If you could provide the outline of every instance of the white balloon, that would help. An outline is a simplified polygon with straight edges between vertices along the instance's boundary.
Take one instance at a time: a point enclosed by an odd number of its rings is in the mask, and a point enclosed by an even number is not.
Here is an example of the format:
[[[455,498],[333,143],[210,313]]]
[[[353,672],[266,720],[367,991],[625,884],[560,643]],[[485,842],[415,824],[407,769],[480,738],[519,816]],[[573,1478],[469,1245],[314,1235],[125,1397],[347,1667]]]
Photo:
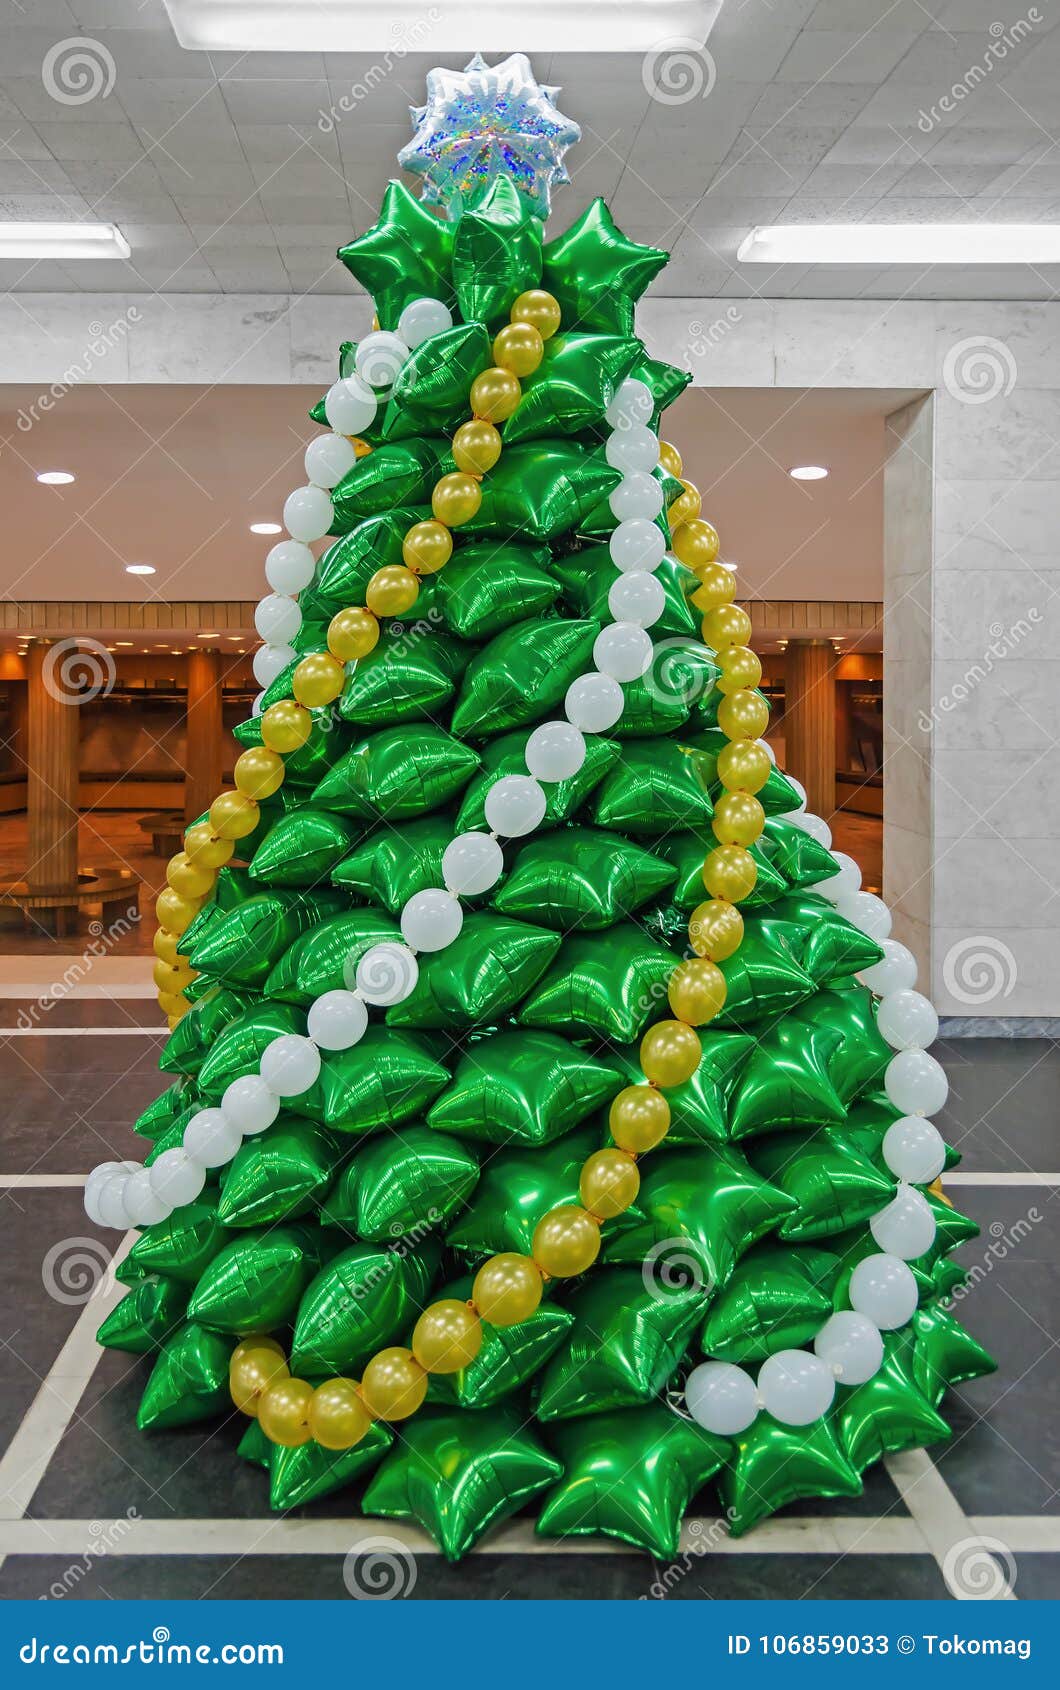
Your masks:
[[[598,673],[581,676],[570,685],[565,697],[565,712],[569,720],[584,733],[604,733],[620,719],[624,708],[624,696],[621,688],[615,680],[608,676]]]
[[[731,1363],[709,1361],[698,1366],[689,1374],[685,1384],[685,1403],[692,1418],[699,1426],[717,1435],[730,1436],[745,1430],[755,1420],[758,1410],[757,1394],[754,1380],[745,1370]]]
[[[129,1180],[135,1176],[123,1171],[112,1175],[98,1186],[91,1195],[92,1208],[90,1216],[96,1223],[109,1228],[124,1230],[129,1226],[129,1217],[123,1201]]]
[[[651,665],[653,650],[651,636],[633,623],[617,622],[603,628],[594,641],[593,658],[597,670],[620,682],[630,682],[643,676]]]
[[[763,739],[758,739],[755,743],[763,748],[766,752],[771,763],[776,767],[776,754],[771,744],[767,741]]]
[[[292,598],[275,592],[262,598],[256,608],[254,618],[256,630],[262,640],[270,646],[289,645],[301,628],[302,618],[298,603]]]
[[[496,780],[490,788],[485,799],[485,819],[492,830],[506,837],[520,837],[534,830],[544,818],[547,805],[546,794],[538,781],[529,776],[509,775]]]
[[[882,1154],[888,1169],[900,1179],[914,1185],[929,1184],[940,1175],[945,1165],[946,1147],[943,1138],[931,1121],[917,1116],[903,1115],[889,1126],[882,1142]]]
[[[863,1258],[854,1269],[849,1283],[848,1296],[854,1311],[864,1315],[883,1331],[894,1330],[904,1325],[912,1318],[918,1299],[916,1279],[905,1262],[890,1254],[876,1254]]]
[[[252,715],[256,717],[261,715],[264,707],[265,692],[261,691],[255,695],[252,705]]]
[[[265,572],[268,583],[276,592],[291,595],[303,590],[312,581],[315,571],[315,558],[309,547],[302,542],[288,539],[278,543],[271,548],[265,560]]]
[[[861,870],[855,860],[843,852],[834,852],[833,856],[837,866],[836,872],[812,885],[809,889],[836,904],[843,896],[851,896],[860,890],[861,882]]]
[[[937,1229],[934,1215],[924,1196],[913,1186],[900,1184],[894,1200],[871,1218],[869,1224],[872,1235],[881,1250],[907,1261],[915,1260],[929,1249],[934,1241]]]
[[[931,1045],[938,1037],[939,1027],[938,1015],[928,999],[922,994],[913,990],[906,989],[887,993],[879,1002],[877,1014],[877,1027],[882,1037],[895,1049],[923,1049]]]
[[[807,806],[807,793],[801,782],[788,771],[784,771],[784,776],[788,784],[798,795],[799,801],[797,812],[805,811]]]
[[[881,942],[889,936],[892,923],[891,913],[882,899],[871,893],[860,891],[848,896],[843,896],[837,903],[838,913],[869,937]]]
[[[184,1130],[183,1146],[190,1156],[207,1168],[222,1166],[234,1157],[242,1142],[242,1130],[219,1108],[207,1108],[198,1111],[192,1116]]]
[[[650,422],[655,408],[654,394],[647,384],[635,378],[626,378],[620,385],[605,411],[605,418],[613,429],[620,430],[635,426],[645,426]]]
[[[914,988],[917,977],[917,963],[912,953],[901,942],[888,938],[882,941],[883,960],[859,972],[857,978],[874,992],[882,996],[896,991]]]
[[[149,1171],[152,1190],[164,1202],[173,1207],[179,1207],[194,1201],[201,1193],[206,1181],[206,1169],[182,1147],[176,1146],[162,1152],[152,1164]]]
[[[582,732],[568,721],[552,721],[540,725],[529,735],[524,754],[527,767],[531,775],[540,780],[552,783],[570,778],[580,770],[586,758],[586,744]]]
[[[389,331],[377,330],[369,333],[358,344],[355,355],[355,367],[358,375],[373,389],[389,389],[393,384],[402,366],[409,356],[409,347],[399,335]]]
[[[878,1327],[864,1315],[851,1310],[834,1313],[820,1329],[814,1341],[814,1350],[822,1362],[831,1369],[838,1382],[849,1387],[865,1383],[875,1375],[882,1363],[884,1350],[882,1338]]]
[[[151,1185],[150,1170],[143,1168],[129,1175],[123,1192],[123,1202],[128,1221],[132,1226],[143,1227],[153,1225],[167,1218],[172,1211],[171,1205],[158,1196]]]
[[[828,824],[821,818],[805,811],[795,810],[783,814],[779,819],[790,825],[797,827],[828,849],[832,843],[832,835]]]
[[[377,399],[372,389],[357,375],[341,379],[332,386],[325,398],[325,413],[329,426],[340,435],[355,436],[371,426],[376,417]]]
[[[350,440],[341,434],[331,432],[322,434],[313,440],[306,449],[304,462],[307,479],[310,484],[332,490],[356,464],[356,452]]]
[[[758,1390],[767,1411],[783,1424],[805,1426],[821,1418],[832,1404],[835,1390],[835,1376],[826,1364],[808,1351],[797,1349],[776,1351],[763,1362],[758,1374]]]
[[[256,1134],[268,1128],[276,1119],[280,1106],[279,1099],[267,1086],[259,1075],[251,1074],[233,1080],[226,1089],[221,1100],[221,1108],[226,1117],[236,1125],[244,1136]]]
[[[345,1050],[358,1043],[367,1028],[368,1016],[364,1000],[353,992],[341,989],[334,989],[319,996],[310,1007],[307,1018],[307,1033],[318,1047],[327,1050]]]
[[[473,895],[488,891],[496,884],[504,870],[503,852],[498,842],[485,832],[470,831],[456,836],[445,849],[442,859],[442,873],[445,886],[456,895]]]
[[[353,982],[367,1002],[378,1007],[389,1007],[405,1000],[415,988],[419,975],[418,963],[408,946],[394,941],[382,941],[364,952],[356,965]]]
[[[463,926],[463,912],[458,900],[443,888],[428,888],[415,894],[407,900],[401,912],[400,921],[401,932],[407,944],[416,951],[430,953],[442,950],[455,941]]]
[[[280,1097],[299,1096],[309,1090],[319,1077],[321,1063],[320,1052],[310,1038],[297,1034],[282,1034],[272,1040],[262,1053],[259,1064],[260,1076],[271,1091]]]
[[[656,575],[643,571],[620,573],[610,586],[608,597],[608,607],[614,620],[630,622],[642,628],[651,627],[663,615],[666,606],[665,589]]]
[[[398,335],[410,349],[414,349],[428,339],[453,327],[453,319],[449,308],[440,300],[430,297],[421,297],[407,305],[400,315],[397,326]]]
[[[609,496],[609,505],[612,513],[619,522],[634,518],[653,520],[660,514],[663,506],[663,488],[659,481],[649,473],[635,470],[627,473]]]
[[[306,486],[293,490],[285,502],[283,512],[284,525],[293,539],[305,542],[316,540],[327,534],[333,520],[334,512],[330,494],[323,487]]]
[[[889,1062],[884,1074],[884,1088],[892,1103],[904,1114],[934,1116],[943,1108],[948,1096],[948,1083],[945,1072],[937,1060],[922,1050],[899,1051]]]
[[[284,644],[280,645],[262,645],[255,651],[252,662],[254,676],[260,687],[267,689],[297,656],[291,646]]]
[[[609,538],[609,553],[614,566],[621,571],[642,571],[653,572],[659,565],[665,555],[666,547],[663,533],[655,524],[642,517],[633,517],[618,524]]]
[[[609,436],[605,445],[605,457],[609,466],[626,474],[634,471],[649,472],[659,463],[659,440],[649,427],[640,424],[616,431]]]
[[[124,1171],[130,1173],[138,1172],[143,1165],[139,1163],[114,1160],[110,1160],[99,1164],[86,1176],[85,1185],[85,1192],[99,1187],[115,1174]]]

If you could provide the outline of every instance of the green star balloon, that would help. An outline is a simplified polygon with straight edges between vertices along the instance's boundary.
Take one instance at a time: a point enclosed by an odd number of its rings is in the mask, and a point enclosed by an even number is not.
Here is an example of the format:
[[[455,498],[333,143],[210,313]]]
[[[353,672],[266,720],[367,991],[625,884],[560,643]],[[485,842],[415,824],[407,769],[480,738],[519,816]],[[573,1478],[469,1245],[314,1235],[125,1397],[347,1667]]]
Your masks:
[[[632,330],[635,303],[668,261],[667,252],[629,240],[615,224],[603,199],[597,198],[566,232],[544,246],[543,286],[554,295],[560,304],[564,326],[629,334]]]
[[[255,853],[251,863],[250,874],[254,881],[269,887],[294,888],[312,887],[327,880],[332,869],[352,847],[356,834],[355,828],[344,818],[324,810],[306,807],[297,809],[278,820]],[[191,1017],[185,1016],[180,1026]]]
[[[587,453],[582,445],[563,440],[537,441],[508,449],[482,483],[482,500],[478,513],[461,530],[467,534],[547,540],[575,527],[617,486],[622,474],[608,465],[602,452]]]
[[[440,728],[430,725],[387,728],[355,743],[322,779],[313,794],[313,803],[370,821],[382,818],[394,822],[422,815],[445,804],[461,792],[481,762],[477,752]]]
[[[674,967],[674,955],[645,936],[640,927],[625,921],[599,934],[574,935],[564,940],[558,955],[516,1016],[521,1025],[568,1033],[576,1037],[600,1037],[614,1043],[627,1043],[639,1037],[665,1001],[665,988]]]
[[[230,1357],[234,1344],[233,1338],[189,1321],[167,1340],[150,1375],[138,1408],[137,1425],[140,1430],[153,1430],[187,1425],[232,1411],[228,1378]]]
[[[373,1140],[360,1150],[340,1177],[326,1205],[324,1219],[356,1237],[383,1242],[414,1232],[425,1221],[437,1228],[466,1204],[479,1178],[478,1158],[472,1150],[452,1137],[423,1127],[407,1126]]]
[[[642,381],[651,390],[655,403],[651,426],[658,428],[662,413],[671,406],[691,382],[691,372],[671,365],[663,361],[645,357],[630,371],[633,378]]]
[[[370,1025],[359,1043],[346,1051],[328,1054],[323,1061],[319,1085],[324,1123],[344,1133],[360,1135],[393,1126],[420,1115],[450,1080],[448,1070],[435,1057],[433,1044],[415,1034],[376,1024]]]
[[[428,1120],[433,1129],[502,1144],[513,1142],[541,1146],[569,1131],[615,1095],[624,1082],[618,1067],[551,1033],[527,1029],[514,1032],[502,1032],[474,1042],[458,1061],[450,1084],[429,1110]]]
[[[456,1373],[430,1376],[427,1401],[479,1410],[510,1397],[537,1374],[569,1333],[574,1318],[569,1310],[547,1300],[527,1319],[503,1329],[484,1324],[482,1345],[472,1364]],[[439,1292],[439,1299],[470,1300],[474,1281],[470,1275]]]
[[[453,280],[462,317],[488,324],[494,331],[508,321],[512,305],[520,294],[539,285],[542,271],[542,225],[538,219],[525,213],[518,190],[504,177],[495,179],[478,205],[464,211],[456,226],[453,251]]]
[[[681,1521],[692,1498],[723,1465],[729,1445],[662,1405],[654,1404],[561,1422],[549,1429],[549,1440],[564,1465],[563,1479],[545,1499],[535,1529],[540,1536],[607,1535],[663,1560],[671,1560],[679,1553]]]
[[[619,386],[637,362],[642,350],[639,342],[631,338],[581,333],[562,333],[546,342],[543,360],[535,372],[521,379],[522,397],[518,407],[501,429],[506,445],[560,435],[572,435],[603,424],[605,412]]]
[[[949,1436],[950,1429],[915,1381],[911,1349],[907,1333],[884,1334],[884,1361],[870,1381],[851,1389],[838,1388],[834,1420],[840,1442],[851,1466],[859,1473],[888,1453],[929,1444]]]
[[[804,968],[819,986],[833,980],[846,979],[883,958],[879,945],[845,920],[827,900],[815,894],[804,893],[780,898],[770,908],[769,919],[781,932],[788,924],[803,937],[797,953]]]
[[[704,885],[703,870],[705,858],[717,841],[704,830],[699,832],[677,831],[660,839],[655,849],[677,869],[677,882],[671,897],[680,910],[690,911],[709,897]],[[740,903],[746,921],[747,912],[783,895],[788,885],[756,844],[750,848],[758,872],[755,887],[750,897]]]
[[[792,1427],[781,1424],[761,1410],[749,1428],[733,1438],[733,1460],[718,1476],[718,1486],[732,1536],[739,1537],[764,1518],[796,1499],[861,1495],[862,1486],[860,1478],[847,1459],[827,1417],[808,1426]]]
[[[328,1189],[339,1154],[335,1139],[317,1124],[281,1113],[266,1133],[246,1139],[224,1171],[218,1210],[218,1217],[226,1227],[244,1228],[264,1226],[317,1211]]]
[[[491,340],[482,322],[471,321],[459,324],[424,341],[403,364],[392,387],[383,423],[383,436],[392,441],[432,432],[451,433],[470,416],[469,392],[476,377],[492,364]]]
[[[341,897],[331,892],[301,893],[269,890],[256,893],[215,923],[189,953],[192,968],[235,985],[262,986],[274,962],[298,936],[341,908]]]
[[[299,1508],[342,1489],[377,1465],[394,1441],[394,1435],[388,1427],[377,1422],[372,1424],[360,1442],[349,1449],[335,1452],[323,1448],[312,1441],[296,1447],[269,1444],[267,1464],[270,1475],[270,1505],[273,1510],[283,1512]]]
[[[250,995],[229,989],[214,987],[184,1016],[170,1035],[159,1058],[159,1067],[165,1072],[192,1074],[197,1072],[213,1042],[227,1024],[252,1006]]]
[[[451,813],[444,812],[406,823],[399,832],[385,826],[362,839],[332,872],[332,882],[357,898],[380,906],[397,916],[410,897],[419,891],[443,885],[441,862],[444,851],[457,830]]]
[[[948,1387],[996,1371],[997,1363],[948,1310],[937,1301],[916,1310],[913,1319],[913,1328],[916,1334],[912,1370],[916,1382],[926,1398],[937,1406]]]
[[[483,738],[544,718],[559,705],[571,683],[591,667],[593,645],[600,630],[598,623],[549,617],[525,620],[494,637],[470,662],[452,715],[452,732],[462,738]]]
[[[128,1260],[144,1273],[158,1273],[192,1286],[196,1283],[225,1240],[225,1231],[218,1217],[216,1196],[209,1195],[174,1209],[169,1217],[146,1228],[132,1246]]]
[[[828,1238],[859,1224],[865,1224],[893,1199],[897,1182],[861,1155],[838,1128],[813,1131],[804,1141],[793,1143],[792,1134],[785,1132],[749,1139],[746,1153],[759,1173],[794,1200],[797,1209],[782,1222],[779,1235],[796,1242]]]
[[[639,1267],[601,1271],[583,1284],[570,1303],[576,1320],[568,1342],[551,1360],[543,1376],[537,1412],[541,1420],[564,1419],[647,1402],[661,1390],[684,1355],[694,1326],[702,1315],[705,1297],[699,1285],[651,1284]]]
[[[188,1287],[175,1280],[151,1275],[142,1279],[133,1287],[104,1321],[97,1332],[97,1341],[100,1345],[140,1354],[148,1354],[158,1348],[183,1321],[188,1303]]]
[[[827,1029],[843,1041],[830,1062],[830,1074],[837,1093],[845,1104],[849,1104],[870,1086],[879,1085],[888,1063],[894,1054],[877,1030],[873,998],[868,989],[852,983],[841,986],[837,985],[819,992],[797,1012],[793,1022],[812,1029]]]
[[[479,541],[460,547],[438,577],[438,603],[447,625],[464,638],[487,640],[528,617],[538,617],[549,611],[560,593],[559,583],[551,574],[549,548],[543,544],[525,545],[514,542]]]
[[[793,1129],[822,1125],[841,1125],[846,1111],[830,1075],[830,1063],[841,1045],[841,1036],[826,1027],[807,1026],[794,1016],[787,1016],[760,1033],[756,1049],[743,1072],[730,1114],[730,1131],[734,1138],[789,1127]]]
[[[381,327],[394,328],[405,305],[421,297],[437,298],[448,304],[454,299],[451,279],[454,227],[433,214],[400,183],[392,181],[385,191],[379,220],[371,229],[339,249],[338,256],[374,300]]]
[[[564,557],[557,558],[552,566],[554,575],[562,585],[564,598],[571,611],[576,615],[603,623],[612,619],[608,603],[608,594],[615,580],[615,568],[606,545],[593,545]],[[674,558],[666,556],[652,574],[664,591],[664,608],[652,628],[653,639],[663,636],[695,636],[699,630],[696,613],[688,601],[688,593],[698,589],[697,578]],[[655,663],[652,672],[653,680],[666,682],[665,666]]]
[[[675,1149],[646,1164],[638,1202],[640,1219],[625,1218],[605,1234],[603,1256],[607,1262],[645,1262],[645,1274],[653,1285],[663,1284],[674,1266],[687,1270],[702,1289],[725,1285],[738,1259],[757,1241],[778,1228],[796,1205],[784,1192],[761,1179],[736,1149]]]
[[[726,1285],[720,1288],[709,1307],[700,1338],[702,1351],[711,1358],[738,1363],[757,1363],[780,1349],[809,1346],[833,1311],[832,1291],[841,1268],[838,1256],[806,1245],[794,1248],[767,1243],[752,1248],[735,1267]]]
[[[362,519],[343,537],[325,551],[318,561],[315,582],[312,590],[315,601],[326,611],[332,613],[348,606],[363,604],[365,590],[372,576],[379,568],[401,564],[403,537],[409,526],[429,515],[429,507],[410,504]],[[398,448],[388,448],[392,454]]]
[[[783,932],[778,932],[769,924],[747,918],[743,939],[736,953],[720,965],[726,984],[726,1001],[712,1025],[743,1028],[766,1019],[772,1020],[810,997],[814,991],[813,979],[798,962],[794,948],[787,943]]]
[[[338,705],[342,721],[366,728],[378,728],[388,724],[433,721],[451,698],[468,659],[468,649],[455,639],[439,640],[430,638],[431,623],[425,618],[409,626],[391,621],[373,652],[347,667],[345,686]]]
[[[269,998],[294,1003],[306,1008],[319,996],[328,991],[350,988],[361,956],[374,945],[384,942],[400,942],[400,927],[390,917],[376,910],[356,909],[334,917],[302,935],[276,962],[265,985]]]
[[[365,518],[391,511],[394,506],[429,504],[432,488],[440,472],[439,467],[449,451],[448,442],[442,439],[412,439],[380,444],[358,460],[331,492],[334,515],[330,532],[344,536]]]
[[[729,1136],[727,1123],[731,1096],[756,1041],[750,1034],[716,1031],[713,1024],[701,1032],[702,1056],[697,1072],[679,1087],[667,1088],[666,1096],[671,1112],[671,1121],[666,1141],[667,1147],[726,1142]],[[611,1053],[611,1059],[622,1067],[627,1084],[645,1084],[637,1047]]]
[[[270,1042],[282,1033],[305,1033],[305,1016],[292,1007],[284,1004],[263,1003],[234,1020],[221,1032],[199,1071],[198,1086],[204,1100],[215,1103],[232,1080],[245,1074],[258,1072],[262,1053]],[[291,1102],[299,1114],[304,1114],[305,1094]]]
[[[486,795],[496,780],[507,774],[526,774],[525,747],[530,733],[524,728],[489,741],[483,748],[481,770],[469,784],[463,798],[455,826],[456,831],[489,829],[484,816]],[[545,783],[546,809],[539,831],[545,831],[569,820],[580,808],[588,795],[620,757],[620,746],[602,736],[587,736],[586,753],[581,769],[564,781]]]
[[[363,1508],[367,1515],[415,1519],[451,1561],[459,1560],[491,1525],[509,1517],[561,1475],[560,1463],[546,1451],[517,1409],[501,1406],[473,1414],[462,1410],[426,1409],[402,1426],[400,1441],[374,1475],[364,1495]]]
[[[157,1098],[139,1115],[132,1128],[133,1132],[148,1139],[153,1139],[170,1124],[182,1107],[182,1082],[177,1081]],[[184,1020],[190,1019],[185,1015]]]
[[[839,871],[838,866],[830,852],[803,829],[782,821],[775,815],[766,819],[763,841],[779,871],[785,876],[792,891],[806,890]]]
[[[421,955],[417,983],[405,999],[386,1012],[389,1026],[452,1030],[487,1025],[509,1013],[540,978],[561,945],[559,936],[545,929],[483,912],[466,915],[459,937],[442,951]]]
[[[448,1245],[473,1259],[507,1251],[529,1254],[535,1229],[542,1216],[556,1206],[578,1201],[579,1174],[584,1160],[603,1143],[601,1132],[591,1126],[577,1130],[545,1147],[522,1147],[502,1151],[484,1162],[479,1183],[468,1209],[447,1232]]]
[[[592,817],[595,825],[640,837],[656,837],[680,828],[700,827],[708,829],[713,809],[699,757],[673,741],[649,740],[624,744],[621,760],[593,794]]]
[[[669,864],[617,834],[573,826],[555,836],[532,839],[519,850],[508,876],[493,899],[494,907],[509,915],[531,918],[562,931],[606,928],[636,911],[671,885],[677,871]]]
[[[240,1337],[253,1333],[270,1331],[291,1321],[302,1294],[319,1265],[322,1237],[316,1229],[286,1224],[236,1237],[216,1255],[194,1288],[188,1307],[189,1317],[207,1327]]]
[[[345,1249],[320,1270],[304,1292],[297,1312],[289,1364],[293,1374],[330,1377],[358,1369],[384,1344],[396,1342],[425,1302],[437,1272],[441,1249],[429,1235],[404,1249],[363,1243]]]

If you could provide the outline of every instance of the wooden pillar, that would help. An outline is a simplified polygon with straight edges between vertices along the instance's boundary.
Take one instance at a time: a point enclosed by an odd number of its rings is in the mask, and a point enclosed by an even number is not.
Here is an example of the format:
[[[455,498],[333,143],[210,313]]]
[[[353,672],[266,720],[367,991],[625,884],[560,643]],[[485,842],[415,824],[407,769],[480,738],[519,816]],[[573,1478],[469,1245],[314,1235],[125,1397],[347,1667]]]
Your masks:
[[[785,766],[806,787],[809,810],[828,821],[835,809],[835,653],[827,641],[793,641],[787,647],[785,673]]]
[[[189,823],[204,811],[221,790],[223,737],[221,655],[218,651],[196,650],[188,654],[187,665],[185,820]]]
[[[33,890],[73,888],[76,883],[78,860],[79,699],[77,689],[64,683],[62,663],[49,663],[49,645],[38,641],[31,646],[27,658],[27,773],[28,855],[26,877]]]

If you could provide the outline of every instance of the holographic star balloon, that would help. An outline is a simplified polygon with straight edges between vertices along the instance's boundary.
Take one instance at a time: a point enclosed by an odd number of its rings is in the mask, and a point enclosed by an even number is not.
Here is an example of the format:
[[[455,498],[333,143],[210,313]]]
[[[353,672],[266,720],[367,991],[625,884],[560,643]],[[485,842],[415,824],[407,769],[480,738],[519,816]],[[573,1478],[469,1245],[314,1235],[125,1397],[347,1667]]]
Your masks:
[[[549,214],[551,185],[570,181],[562,159],[567,149],[582,137],[579,126],[559,113],[552,100],[560,89],[538,85],[527,55],[515,53],[492,67],[477,53],[463,72],[437,68],[427,75],[427,104],[410,108],[416,133],[397,156],[402,167],[423,178],[422,199],[443,206],[452,222],[466,209],[478,204],[492,183],[500,177],[514,183],[532,213],[544,221]]]

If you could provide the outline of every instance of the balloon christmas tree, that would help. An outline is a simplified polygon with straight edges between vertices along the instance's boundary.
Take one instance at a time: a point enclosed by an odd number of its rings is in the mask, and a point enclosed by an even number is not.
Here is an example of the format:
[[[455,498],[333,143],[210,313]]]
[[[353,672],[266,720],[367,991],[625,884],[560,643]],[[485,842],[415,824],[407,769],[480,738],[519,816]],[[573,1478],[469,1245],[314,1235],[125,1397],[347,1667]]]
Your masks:
[[[88,1178],[85,1207],[95,1221],[139,1232],[119,1272],[129,1291],[100,1331],[101,1343],[155,1357],[138,1415],[145,1430],[216,1419],[245,1426],[239,1453],[269,1470],[273,1506],[285,1509],[356,1483],[351,1509],[420,1521],[452,1558],[533,1498],[543,1535],[606,1532],[662,1557],[675,1553],[684,1509],[711,1478],[736,1532],[796,1497],[852,1495],[881,1454],[946,1436],[939,1405],[947,1386],[993,1366],[945,1302],[963,1276],[949,1253],[975,1230],[936,1185],[951,1154],[928,1118],[946,1099],[944,1073],[926,1050],[939,1026],[887,914],[763,742],[769,714],[734,577],[659,419],[688,377],[649,356],[633,331],[634,305],[667,256],[624,237],[598,200],[558,239],[543,241],[550,189],[576,131],[520,57],[433,75],[403,160],[441,215],[392,182],[378,222],[339,255],[374,298],[378,327],[341,351],[338,380],[312,412],[325,431],[306,450],[307,485],[291,495],[258,612],[260,700],[238,737],[235,782],[188,831],[157,906],[156,979],[172,1030],[161,1063],[176,1079],[135,1126],[152,1145],[143,1163],[106,1163]]]

